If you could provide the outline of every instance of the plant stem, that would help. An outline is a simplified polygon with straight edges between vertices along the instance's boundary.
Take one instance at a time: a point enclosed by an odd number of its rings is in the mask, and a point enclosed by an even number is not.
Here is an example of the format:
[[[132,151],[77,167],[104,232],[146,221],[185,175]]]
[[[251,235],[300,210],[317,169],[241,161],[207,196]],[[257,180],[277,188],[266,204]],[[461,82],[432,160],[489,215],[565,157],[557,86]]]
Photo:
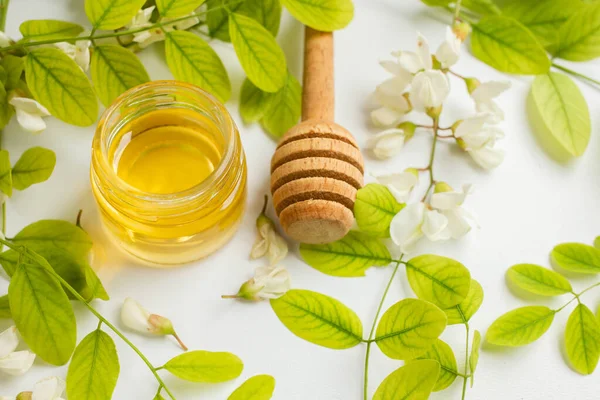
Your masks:
[[[600,282],[598,282],[578,293],[573,293],[574,297],[558,309],[557,308],[556,313],[560,312],[561,311],[574,301],[577,300],[579,303],[580,299],[579,298],[585,293],[590,290],[596,287],[600,286]]]
[[[433,138],[431,150],[430,155],[429,162],[427,166],[424,170],[429,171],[429,181],[430,179],[429,185],[421,201],[424,202],[426,199],[429,193],[435,184],[433,168],[437,141],[440,136],[438,133],[439,129],[439,117],[435,117],[433,120]]]
[[[470,330],[468,322],[465,322],[464,325],[465,325],[466,333],[465,356],[464,375],[463,380],[462,395],[461,399],[464,400],[466,396],[466,392],[467,384],[469,373],[468,369],[469,363],[469,336]]]
[[[403,255],[397,261],[383,294],[380,302],[377,309],[369,335],[368,339],[366,342],[367,344],[365,357],[364,378],[363,393],[364,391],[364,400],[368,400],[368,372],[369,366],[370,352],[371,346],[373,342],[373,336],[375,332],[376,325],[388,292],[390,288],[394,278],[399,268]]]
[[[5,31],[7,12],[8,12],[9,0],[0,0],[0,31],[4,32]]]
[[[204,12],[193,13],[182,17],[172,19],[168,21],[158,22],[144,27],[96,35],[95,32],[89,35],[77,37],[77,40],[93,40],[109,38],[114,38],[133,34],[157,28],[162,28],[163,26],[172,25],[178,22],[205,15],[209,12],[208,11]],[[17,49],[48,44],[50,44],[73,40],[73,35],[68,37],[64,37],[30,42],[20,42],[6,47],[0,48],[0,52],[5,52]],[[237,4],[242,2],[245,0],[238,0],[230,3],[212,8],[211,11],[226,7],[230,5]]]
[[[556,68],[579,78],[583,79],[596,85],[600,86],[600,81],[592,78],[580,73],[565,67],[557,64],[553,62],[551,65]]]
[[[453,21],[453,26],[460,18],[460,11],[462,0],[457,0],[455,6]]]

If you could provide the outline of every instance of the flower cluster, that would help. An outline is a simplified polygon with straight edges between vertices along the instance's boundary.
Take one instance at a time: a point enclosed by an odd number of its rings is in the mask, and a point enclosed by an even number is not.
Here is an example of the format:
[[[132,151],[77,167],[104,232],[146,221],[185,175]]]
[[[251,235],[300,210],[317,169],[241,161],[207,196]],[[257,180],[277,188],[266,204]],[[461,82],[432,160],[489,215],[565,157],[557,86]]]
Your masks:
[[[26,350],[20,351],[16,351],[19,344],[19,340],[16,327],[12,326],[0,334],[0,371],[10,375],[17,376],[25,374],[31,367],[36,357],[34,353]]]

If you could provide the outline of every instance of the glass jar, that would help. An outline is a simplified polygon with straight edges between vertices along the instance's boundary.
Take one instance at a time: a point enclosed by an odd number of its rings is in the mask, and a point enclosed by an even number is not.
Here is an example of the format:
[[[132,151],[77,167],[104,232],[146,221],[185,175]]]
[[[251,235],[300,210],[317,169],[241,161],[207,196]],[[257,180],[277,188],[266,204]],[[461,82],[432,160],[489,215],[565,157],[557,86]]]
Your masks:
[[[119,246],[137,258],[151,264],[173,265],[197,260],[217,250],[232,237],[240,223],[245,205],[247,172],[244,154],[236,125],[223,105],[212,96],[198,87],[177,81],[154,81],[131,89],[119,97],[104,113],[98,125],[93,141],[91,171],[92,188],[106,229]],[[194,178],[197,183],[187,187]]]

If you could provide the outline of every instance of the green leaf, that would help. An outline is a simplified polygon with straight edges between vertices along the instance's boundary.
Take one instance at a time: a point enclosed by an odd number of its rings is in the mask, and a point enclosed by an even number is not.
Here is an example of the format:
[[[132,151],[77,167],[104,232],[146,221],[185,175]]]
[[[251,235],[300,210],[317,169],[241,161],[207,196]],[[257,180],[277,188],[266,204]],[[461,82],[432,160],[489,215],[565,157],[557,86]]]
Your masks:
[[[231,353],[223,352],[195,351],[191,351],[175,357],[168,361],[163,367],[176,376],[187,381],[203,383],[216,383],[228,381],[237,378],[241,373],[243,369],[243,363],[237,356]]]
[[[14,107],[8,103],[9,97],[5,87],[0,82],[0,129],[4,129],[11,119],[14,114]],[[9,76],[7,74],[6,78],[8,83]],[[4,68],[1,65],[0,68]]]
[[[5,70],[7,74],[7,80],[5,86],[6,90],[11,90],[17,88],[18,86],[25,67],[24,58],[8,54],[3,57],[2,62],[2,66]]]
[[[182,31],[174,31],[167,33],[165,48],[167,64],[176,79],[194,84],[212,93],[223,102],[227,101],[231,95],[231,87],[228,75],[221,60],[215,51],[202,39],[198,36],[190,32]]]
[[[397,202],[395,198],[384,185],[371,183],[358,190],[354,207],[354,215],[357,223],[361,231],[375,237],[381,237],[385,238],[389,237],[389,227],[391,222],[395,215],[403,209],[405,205]]]
[[[281,0],[281,2],[293,16],[305,25],[320,31],[332,31],[341,29],[347,26],[353,18],[354,14],[354,7],[351,0]]]
[[[597,236],[594,241],[594,247],[600,249],[600,236]]]
[[[287,66],[285,56],[283,52],[269,31],[268,31],[253,19],[238,13],[233,13],[229,15],[229,32],[233,46],[241,64],[248,77],[257,87],[266,92],[276,92],[286,84],[287,78]]]
[[[600,356],[600,323],[588,307],[580,303],[572,312],[567,322],[565,333],[565,341],[567,353],[569,360],[576,371],[584,375],[589,375],[594,371],[598,363]]]
[[[356,313],[337,300],[322,294],[305,290],[290,290],[284,296],[270,301],[273,310],[282,323],[295,335],[314,344],[334,349],[345,349],[353,347],[362,342],[363,326]]]
[[[205,0],[156,0],[156,5],[158,9],[159,13],[161,17],[166,17],[173,18],[185,16],[191,13],[203,4]]]
[[[12,169],[12,179],[13,187],[18,190],[24,190],[32,185],[46,181],[51,175],[54,169],[56,162],[56,154],[51,150],[40,147],[32,147],[23,153]]]
[[[551,64],[542,45],[538,42],[534,35],[521,24],[513,19],[500,16],[493,16],[482,19],[478,24],[474,24],[471,42],[472,53],[482,61],[500,71],[518,74],[542,74],[548,72]]]
[[[133,18],[145,3],[145,0],[85,0],[85,11],[88,18],[95,29],[108,30],[118,29],[131,22]]]
[[[90,126],[96,121],[98,110],[96,95],[87,77],[77,64],[58,48],[37,48],[29,51],[25,61],[26,78],[31,92],[37,101],[47,108],[52,115],[70,124],[78,126]],[[94,2],[98,0],[88,0],[87,3]]]
[[[465,299],[469,291],[471,279],[469,270],[459,262],[449,258],[435,255],[422,255],[409,260],[406,265],[408,281],[418,298],[431,302],[442,308],[448,308],[457,305]]]
[[[0,319],[12,319],[12,316],[10,308],[8,295],[3,295],[5,296],[0,296]]]
[[[473,386],[474,380],[474,375],[478,364],[480,351],[481,341],[481,335],[479,331],[475,329],[474,333],[469,361],[469,366],[471,373],[471,387]]]
[[[10,163],[9,152],[5,150],[0,150],[0,191],[8,196],[12,196],[12,189],[13,185],[11,167]]]
[[[278,0],[246,0],[244,1],[230,4],[228,7],[231,12],[242,14],[254,19],[271,33],[275,37],[278,32],[280,24],[282,10],[281,5]],[[206,2],[208,11],[206,18],[210,36],[226,42],[230,42],[229,27],[229,13],[223,6],[222,0],[209,0]]]
[[[474,12],[483,15],[481,16],[492,15],[496,15],[501,14],[501,10],[499,8],[495,3],[494,0],[463,0],[461,6]]]
[[[249,79],[245,79],[242,85],[240,97],[240,113],[245,123],[249,123],[256,122],[263,118],[269,105],[269,102],[273,99],[273,94],[271,93],[264,92],[257,88]]]
[[[84,271],[86,284],[84,288],[81,292],[82,296],[88,301],[92,301],[94,299],[98,299],[106,301],[111,300],[101,281],[91,266],[85,265]]]
[[[558,39],[558,32],[560,28],[567,20],[572,15],[583,7],[583,3],[578,0],[546,0],[541,2],[538,0],[515,0],[506,5],[501,11],[505,16],[514,18],[527,27],[546,48],[557,43]]]
[[[551,253],[551,259],[560,267],[566,270],[576,272],[588,274],[595,274],[600,273],[600,249],[585,244],[577,243],[566,243],[555,246]]]
[[[67,37],[76,37],[85,30],[81,25],[70,22],[48,19],[46,20],[29,20],[24,22],[20,25],[19,29],[25,40],[32,41],[46,40]]]
[[[429,6],[434,7],[444,7],[449,6],[452,2],[453,4],[454,0],[421,0],[423,3]]]
[[[503,315],[493,322],[487,332],[486,337],[488,342],[496,345],[516,347],[532,343],[541,337],[549,328],[553,321],[556,311],[544,306],[528,306],[513,310]]]
[[[557,143],[563,150],[574,156],[581,156],[585,151],[589,142],[591,133],[591,121],[587,103],[579,88],[571,78],[563,74],[551,72],[546,75],[540,75],[535,78],[531,88],[530,99],[532,105],[530,117],[533,125],[538,131],[538,135],[543,142],[549,141]]]
[[[588,61],[600,56],[600,2],[581,8],[578,12],[574,14],[563,24],[558,32],[558,44],[556,49],[552,49],[553,53],[556,57],[573,61]]]
[[[63,365],[68,362],[74,350],[76,342],[76,322],[74,313],[68,298],[57,279],[51,276],[45,268],[30,264],[20,264],[17,268],[10,282],[8,294],[13,319],[23,339],[33,352],[49,364],[56,365]]]
[[[95,47],[91,57],[90,71],[93,84],[100,99],[105,106],[109,106],[118,96],[133,87],[143,83],[148,82],[150,78],[143,65],[137,56],[127,49],[117,45],[108,44]]]
[[[483,302],[484,294],[481,285],[476,280],[472,279],[471,280],[469,291],[466,297],[462,302],[455,306],[444,310],[448,319],[448,325],[464,324],[469,321],[478,310]]]
[[[382,317],[377,327],[376,336],[374,340],[384,354],[391,358],[407,360],[419,357],[429,349],[446,327],[446,317],[443,311],[431,303],[421,300],[408,298],[400,301],[388,309]]]
[[[428,350],[416,360],[436,360],[440,365],[440,373],[434,388],[433,389],[434,392],[442,391],[450,386],[456,379],[458,372],[458,368],[456,358],[452,349],[448,344],[438,338],[429,350]],[[410,363],[415,361],[409,361]]]
[[[118,355],[113,339],[106,333],[98,329],[87,335],[79,344],[75,350],[72,360],[69,366],[66,380],[68,397],[74,399],[97,400],[110,400],[116,386],[120,370]]]
[[[373,400],[427,400],[433,389],[436,384],[440,370],[440,366],[437,361],[431,360],[419,360],[408,364],[400,368],[388,375],[380,385],[374,395]]]
[[[386,246],[377,239],[360,232],[350,231],[345,237],[335,242],[317,245],[313,244],[300,244],[300,253],[305,262],[314,268],[329,275],[336,276],[351,277],[364,276],[367,269],[373,266],[384,266],[389,264],[392,260],[390,253]]]
[[[267,132],[276,138],[280,138],[285,133],[293,126],[297,124],[301,114],[301,103],[302,87],[295,77],[288,73],[285,85],[277,92],[271,94],[262,122],[263,126]]]
[[[554,271],[532,264],[519,264],[510,268],[507,272],[508,278],[515,284],[522,289],[535,294],[546,296],[554,296],[568,293],[573,291],[572,286],[566,278]]]
[[[229,396],[227,400],[267,400],[271,399],[275,388],[275,379],[269,375],[258,375],[248,379]]]

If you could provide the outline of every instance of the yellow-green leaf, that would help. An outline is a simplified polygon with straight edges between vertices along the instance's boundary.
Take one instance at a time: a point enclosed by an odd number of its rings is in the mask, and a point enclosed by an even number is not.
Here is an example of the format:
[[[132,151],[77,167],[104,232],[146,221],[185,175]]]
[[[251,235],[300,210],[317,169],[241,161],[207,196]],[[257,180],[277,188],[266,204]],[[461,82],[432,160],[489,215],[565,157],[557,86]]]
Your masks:
[[[259,88],[267,92],[276,92],[286,84],[287,78],[287,66],[285,56],[282,50],[277,43],[271,33],[262,26],[255,20],[242,14],[234,13],[229,15],[229,31],[232,43],[241,64],[249,79]]]
[[[31,349],[35,353],[42,359],[52,365],[63,365],[68,362],[75,348],[76,340],[76,322],[74,313],[68,298],[57,279],[51,276],[45,268],[30,264],[20,264],[11,279],[8,293],[12,317],[23,339]]]
[[[481,341],[481,335],[479,331],[475,329],[472,343],[471,352],[469,359],[469,366],[471,374],[471,387],[473,386],[474,380],[474,375],[478,364],[480,351]]]
[[[481,285],[476,280],[472,279],[471,280],[469,291],[466,297],[462,302],[455,306],[444,310],[448,319],[448,325],[464,324],[470,320],[473,315],[477,312],[483,302],[484,294]]]
[[[455,306],[464,300],[469,292],[471,279],[469,270],[459,262],[449,258],[435,255],[422,255],[409,260],[406,265],[407,271],[407,277],[412,289],[419,298],[433,303],[442,308],[447,308]]]
[[[258,121],[263,118],[269,105],[269,101],[273,98],[273,94],[265,92],[257,88],[249,79],[245,79],[242,85],[240,97],[240,113],[245,123],[250,123]]]
[[[314,344],[334,349],[345,349],[353,347],[361,343],[363,330],[362,324],[356,313],[337,300],[322,294],[305,290],[291,290],[281,297],[270,301],[275,313],[283,324],[295,335]]]
[[[497,345],[514,347],[529,344],[540,338],[549,328],[553,321],[556,311],[544,306],[526,306],[511,311],[503,315],[493,322],[487,331],[486,338],[489,343]]]
[[[384,313],[377,327],[375,341],[383,353],[391,358],[407,360],[419,357],[429,349],[446,327],[446,316],[443,311],[431,303],[421,300],[411,298],[402,300],[391,307]]]
[[[508,278],[516,285],[522,289],[535,294],[546,296],[554,296],[568,293],[573,291],[571,284],[565,277],[552,270],[537,265],[529,264],[519,264],[510,268],[507,272]]]
[[[172,18],[181,17],[191,13],[204,3],[205,0],[156,0],[156,5],[161,17],[167,17]]]
[[[79,126],[87,126],[92,124],[96,121],[98,110],[97,98],[87,77],[76,63],[63,52],[56,48],[37,48],[30,51],[26,57],[25,66],[27,82],[30,90],[34,97],[56,117],[68,123]]]
[[[600,249],[585,244],[577,243],[566,243],[555,246],[551,253],[552,261],[565,270],[581,273],[590,274],[595,274],[600,273]]]
[[[571,78],[563,74],[552,72],[545,75],[538,75],[533,82],[530,94],[530,118],[534,127],[538,132],[538,136],[548,147],[556,144],[570,155],[575,156],[581,156],[585,151],[589,142],[591,133],[591,120],[587,103],[579,88]]]
[[[177,356],[170,360],[164,365],[164,369],[176,376],[187,381],[203,383],[216,383],[228,381],[237,378],[241,373],[243,369],[243,363],[236,355],[225,352],[191,351]]]
[[[267,108],[262,120],[262,124],[267,132],[276,138],[280,138],[284,134],[293,126],[297,124],[301,114],[301,100],[302,88],[300,84],[293,75],[288,74],[285,85],[276,93],[270,93],[270,98],[267,104]]]
[[[19,87],[21,77],[23,73],[25,65],[24,62],[24,58],[11,55],[7,53],[2,59],[2,66],[7,74],[7,80],[5,86],[6,90],[10,91]]]
[[[565,333],[565,340],[567,355],[571,364],[576,371],[584,375],[589,375],[594,371],[598,363],[600,356],[600,323],[588,307],[583,304],[579,304],[572,312],[567,322]]]
[[[8,196],[12,196],[12,189],[13,185],[11,167],[10,163],[9,152],[5,150],[0,150],[0,191]]]
[[[258,375],[248,379],[229,396],[227,400],[267,400],[271,399],[275,388],[275,379],[269,375]]]
[[[167,34],[165,47],[167,64],[176,79],[194,84],[210,92],[223,102],[227,101],[231,94],[231,87],[228,75],[221,60],[215,51],[202,39],[198,36],[190,32],[182,31],[174,31]]]
[[[23,190],[34,184],[46,181],[51,175],[54,169],[56,162],[56,154],[51,150],[40,147],[32,147],[24,152],[12,168],[12,183],[14,188],[18,190]]]
[[[261,25],[267,29],[275,37],[279,29],[282,9],[279,0],[245,0],[241,2],[233,3],[228,6],[229,11],[223,7],[223,0],[209,0],[206,2],[208,11],[206,18],[207,25],[209,29],[209,34],[213,37],[228,42],[230,41],[229,28],[229,12],[233,12],[245,15],[256,20]]]
[[[463,0],[461,4],[462,7],[470,10],[483,16],[488,15],[494,15],[501,14],[501,11],[493,0]]]
[[[418,358],[416,360],[436,360],[440,365],[440,373],[434,388],[433,387],[433,392],[441,391],[449,387],[456,379],[458,372],[458,368],[456,358],[452,349],[449,345],[440,339],[437,339],[431,347],[431,348]]]
[[[531,32],[514,19],[500,16],[485,17],[478,23],[473,25],[473,31],[471,39],[471,46],[473,54],[482,61],[500,71],[518,74],[542,74],[548,72],[551,63],[543,47]]]
[[[20,25],[19,29],[25,40],[31,41],[46,40],[67,37],[77,37],[84,29],[81,25],[70,22],[57,20],[47,19],[45,20],[29,20],[24,22]]]
[[[100,279],[90,265],[86,264],[84,270],[85,280],[86,284],[81,293],[84,298],[88,301],[90,301],[94,299],[98,299],[106,301],[110,300],[109,296]]]
[[[440,366],[438,362],[433,360],[420,360],[410,363],[400,368],[388,375],[380,385],[374,395],[373,400],[427,400],[436,384],[440,370]]]
[[[575,61],[588,61],[600,56],[600,3],[582,7],[578,12],[574,14],[563,24],[558,32],[558,42],[556,49],[552,49],[554,56],[565,59]]]
[[[326,274],[334,276],[351,277],[364,276],[367,269],[373,266],[384,266],[389,264],[392,260],[390,253],[386,246],[377,239],[356,231],[350,231],[345,237],[335,242],[320,245],[308,244],[300,244],[300,253],[306,263],[312,267]]]
[[[87,335],[79,344],[76,348],[69,366],[66,380],[67,386],[67,396],[73,399],[98,400],[110,400],[116,386],[120,370],[118,355],[113,339],[109,335],[98,329]]]
[[[389,227],[394,216],[404,208],[405,204],[398,203],[395,198],[384,185],[371,183],[358,190],[354,207],[354,215],[357,223],[361,231],[372,236],[385,238],[389,237]]]
[[[293,16],[305,25],[320,31],[332,31],[341,29],[347,26],[353,18],[354,14],[354,7],[351,0],[281,0],[281,2]]]
[[[5,296],[0,296],[0,319],[12,319],[12,316],[10,308],[8,295],[3,295]]]
[[[109,105],[120,95],[129,89],[143,83],[148,82],[150,78],[139,58],[132,52],[120,46],[110,44],[100,45],[95,47],[93,52],[90,66],[92,81],[100,99],[105,106]]]
[[[85,0],[85,12],[92,25],[96,29],[109,30],[118,29],[131,22],[133,18],[145,3],[145,0]]]

